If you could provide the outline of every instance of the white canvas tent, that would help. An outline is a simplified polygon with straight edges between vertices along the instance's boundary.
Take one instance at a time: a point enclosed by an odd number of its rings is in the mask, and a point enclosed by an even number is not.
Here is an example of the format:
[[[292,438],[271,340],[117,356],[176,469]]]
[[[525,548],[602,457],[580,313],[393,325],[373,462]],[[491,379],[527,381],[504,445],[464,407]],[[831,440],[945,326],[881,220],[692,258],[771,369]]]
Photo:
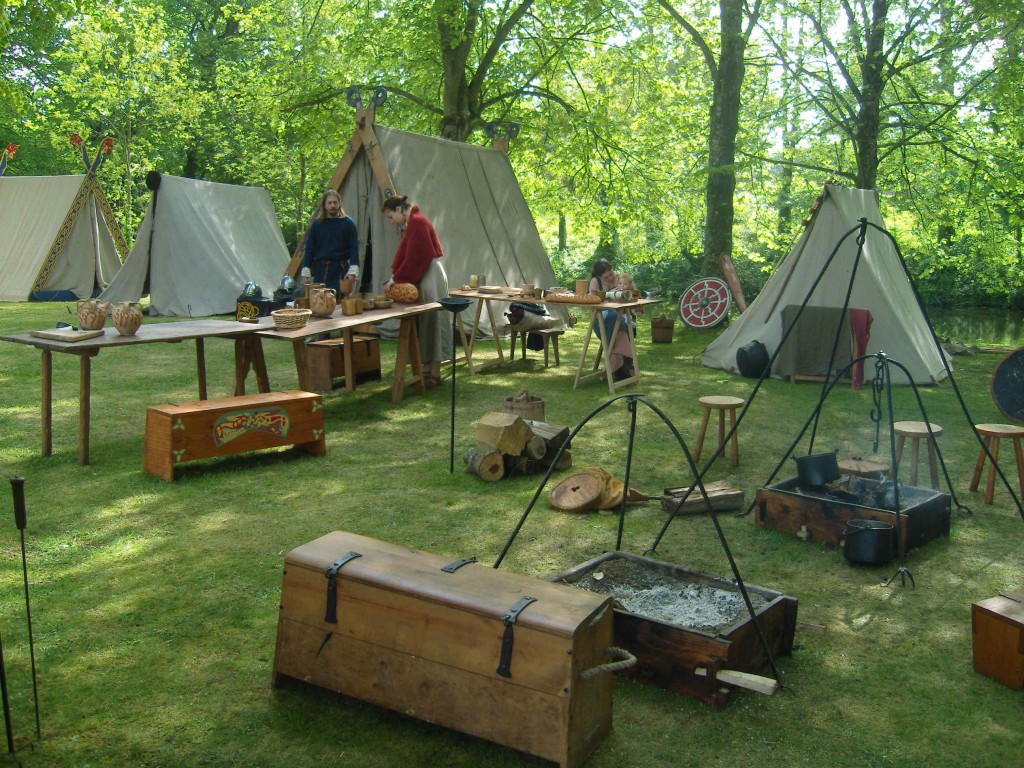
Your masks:
[[[451,287],[468,284],[470,275],[483,275],[486,284],[518,287],[527,282],[541,288],[554,287],[556,279],[534,221],[507,156],[498,150],[411,133],[372,124],[372,109],[359,111],[356,131],[329,185],[340,191],[344,211],[355,220],[359,234],[364,290],[379,294],[390,275],[390,266],[401,237],[380,211],[386,194],[405,194],[435,226],[445,254],[442,260]],[[295,271],[301,249],[291,265]]]
[[[150,314],[183,317],[233,313],[239,296],[248,280],[256,281],[269,297],[278,285],[288,265],[288,254],[269,193],[263,188],[223,184],[162,174],[132,248],[121,269],[100,297],[107,302],[138,301],[145,292],[150,295]]]
[[[875,190],[862,190],[826,185],[816,210],[790,254],[783,261],[747,310],[702,352],[704,366],[737,372],[736,350],[755,340],[762,342],[771,356],[779,347],[785,328],[783,317],[791,318],[805,299],[840,239],[863,219],[884,228]],[[946,376],[942,355],[935,343],[891,239],[871,226],[867,228],[862,257],[854,278],[849,308],[867,309],[873,318],[866,354],[884,351],[889,358],[905,366],[916,384],[932,384]],[[854,234],[845,241],[806,304],[810,318],[816,310],[838,312],[843,306],[858,248]],[[771,370],[773,376],[784,377],[805,372],[794,368],[802,363],[794,348],[801,343],[800,334],[791,334]],[[801,314],[802,339],[816,343],[826,356],[831,349],[835,331],[823,333],[807,327]],[[892,383],[908,383],[900,371],[892,366]],[[848,338],[841,340],[847,362],[851,355]]]
[[[13,301],[86,298],[107,285],[121,267],[121,258],[128,250],[124,238],[95,176],[91,174],[32,177],[0,176],[0,301]]]

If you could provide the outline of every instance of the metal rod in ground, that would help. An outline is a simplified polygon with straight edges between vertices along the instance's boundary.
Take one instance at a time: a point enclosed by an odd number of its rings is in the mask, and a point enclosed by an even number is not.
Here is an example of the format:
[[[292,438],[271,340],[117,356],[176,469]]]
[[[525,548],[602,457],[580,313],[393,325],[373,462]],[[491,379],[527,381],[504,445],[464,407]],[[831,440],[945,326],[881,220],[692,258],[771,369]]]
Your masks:
[[[9,700],[6,673],[3,652],[2,636],[0,636],[0,695],[2,698],[8,747],[8,752],[13,755],[15,751],[12,722]]]
[[[36,668],[34,653],[34,645],[29,594],[29,586],[27,574],[27,568],[26,549],[24,529],[21,529],[21,547],[23,570],[26,611],[29,645],[30,649],[31,669],[37,740],[41,740],[41,731]]]

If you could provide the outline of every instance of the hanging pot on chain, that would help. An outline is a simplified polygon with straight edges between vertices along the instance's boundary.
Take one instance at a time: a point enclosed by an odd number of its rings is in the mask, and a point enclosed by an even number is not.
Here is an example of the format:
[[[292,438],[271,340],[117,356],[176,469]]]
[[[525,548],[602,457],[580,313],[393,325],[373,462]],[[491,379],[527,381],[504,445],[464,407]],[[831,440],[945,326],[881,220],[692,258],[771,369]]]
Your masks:
[[[793,457],[797,465],[798,476],[801,486],[806,487],[818,488],[839,479],[841,475],[838,465],[836,451],[826,453],[809,454],[805,456]]]

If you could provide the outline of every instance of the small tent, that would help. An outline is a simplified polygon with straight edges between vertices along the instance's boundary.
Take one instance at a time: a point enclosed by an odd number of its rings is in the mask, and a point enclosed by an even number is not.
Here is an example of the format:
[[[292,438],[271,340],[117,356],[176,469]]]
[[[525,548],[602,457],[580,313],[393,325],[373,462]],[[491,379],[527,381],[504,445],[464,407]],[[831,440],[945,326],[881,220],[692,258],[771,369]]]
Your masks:
[[[129,249],[94,173],[77,175],[26,177],[0,176],[0,301],[51,300],[66,300],[89,297],[106,286],[121,266],[121,259]]]
[[[853,269],[858,249],[856,233],[846,238],[823,275],[822,270],[842,238],[862,220],[884,228],[875,191],[845,188],[829,184],[825,188],[797,243],[748,309],[703,351],[702,364],[708,367],[738,372],[737,351],[756,340],[764,344],[769,355],[777,354],[771,373],[777,377],[826,374],[837,323],[844,321],[842,310],[853,274],[853,282],[848,309],[870,312],[869,337],[863,355],[883,351],[892,360],[906,366],[915,384],[933,384],[946,376],[942,354],[934,340],[892,240],[883,232],[868,226],[861,259],[854,276]],[[842,336],[832,372],[852,360],[850,335]],[[806,307],[781,350],[780,341],[806,299]],[[905,375],[894,367],[891,374],[893,383],[907,383]]]
[[[150,296],[150,314],[183,317],[233,313],[239,296],[248,281],[256,281],[268,297],[277,286],[288,265],[288,253],[269,193],[263,188],[232,185],[151,173],[146,183],[154,192],[132,248],[122,267],[100,298],[110,302],[137,301],[147,292]]]
[[[532,216],[506,154],[498,149],[445,140],[372,124],[372,106],[357,114],[357,128],[329,184],[340,192],[344,211],[355,220],[359,235],[364,290],[380,293],[390,274],[390,266],[401,236],[380,210],[386,195],[405,194],[433,223],[445,253],[442,261],[451,288],[469,283],[470,275],[481,275],[487,285],[518,287],[527,282],[543,289],[556,285],[556,279]],[[294,274],[301,256],[301,244],[291,265]]]

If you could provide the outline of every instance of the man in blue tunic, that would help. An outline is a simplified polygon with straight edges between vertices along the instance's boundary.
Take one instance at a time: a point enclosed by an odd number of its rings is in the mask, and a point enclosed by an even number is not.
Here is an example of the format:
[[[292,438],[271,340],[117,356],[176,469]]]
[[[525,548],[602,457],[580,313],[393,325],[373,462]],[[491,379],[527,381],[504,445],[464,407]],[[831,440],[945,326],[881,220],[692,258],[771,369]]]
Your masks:
[[[334,289],[338,297],[342,295],[340,285],[341,277],[351,277],[358,281],[359,271],[358,236],[355,222],[343,212],[339,193],[331,187],[323,193],[316,218],[312,223],[306,235],[304,256],[301,274],[303,278],[311,277],[313,283],[322,283],[328,288]]]

